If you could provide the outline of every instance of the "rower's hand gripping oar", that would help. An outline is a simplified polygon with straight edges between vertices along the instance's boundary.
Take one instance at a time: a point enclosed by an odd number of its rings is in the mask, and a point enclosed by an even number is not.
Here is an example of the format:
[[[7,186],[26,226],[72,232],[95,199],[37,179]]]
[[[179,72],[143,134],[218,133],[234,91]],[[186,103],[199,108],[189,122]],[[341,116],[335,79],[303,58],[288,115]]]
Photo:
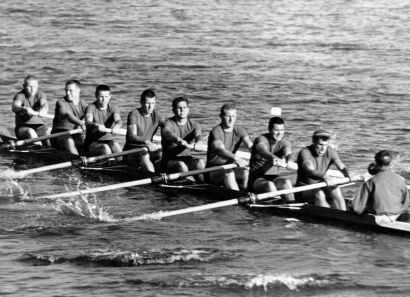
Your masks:
[[[6,143],[4,143],[0,144],[0,149],[3,150],[15,149],[17,147],[22,146],[28,144],[34,143],[34,142],[46,140],[63,136],[72,135],[84,132],[82,128],[77,128],[79,129],[75,129],[67,131],[60,132],[42,136],[35,138],[21,140],[13,141],[13,140]]]
[[[249,203],[253,203],[275,197],[276,196],[287,194],[300,192],[315,189],[326,187],[329,185],[325,182],[321,182],[319,183],[297,187],[291,189],[287,189],[270,192],[259,194],[255,194],[249,193],[246,196],[238,198],[204,205],[186,208],[184,209],[168,211],[161,212],[155,215],[156,218],[162,218],[205,210],[218,208],[223,207]],[[344,177],[346,178],[340,178],[334,185],[340,185],[351,182],[350,178]]]
[[[162,174],[154,177],[148,178],[127,182],[110,185],[99,187],[81,190],[63,193],[37,197],[36,200],[43,199],[53,199],[62,198],[79,195],[94,193],[105,191],[112,190],[129,187],[147,185],[152,184],[165,183],[186,177],[198,175],[216,171],[229,170],[239,166],[236,164],[227,164],[218,166],[184,172],[175,173],[169,174]]]

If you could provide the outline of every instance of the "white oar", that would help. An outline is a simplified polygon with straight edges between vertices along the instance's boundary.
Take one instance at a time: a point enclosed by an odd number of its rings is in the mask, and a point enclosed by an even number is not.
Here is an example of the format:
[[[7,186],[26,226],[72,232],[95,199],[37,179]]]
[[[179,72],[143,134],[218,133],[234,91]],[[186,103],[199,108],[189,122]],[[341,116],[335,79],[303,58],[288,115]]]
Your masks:
[[[161,183],[165,183],[171,181],[183,178],[189,176],[193,176],[207,173],[216,171],[227,170],[232,169],[238,166],[235,164],[226,164],[228,165],[223,165],[201,169],[194,170],[186,172],[182,172],[170,174],[164,174],[154,177],[144,179],[121,183],[99,187],[75,191],[49,195],[38,197],[37,196],[36,200],[43,199],[54,199],[67,197],[85,194],[95,193],[99,192],[112,190],[129,187],[145,185]]]
[[[99,161],[126,155],[133,154],[144,153],[149,150],[145,147],[140,147],[142,148],[137,148],[129,150],[116,153],[98,156],[91,157],[85,158],[87,157],[82,157],[78,159],[61,163],[31,169],[19,171],[13,173],[9,173],[7,177],[16,178],[21,178],[26,176],[30,174],[53,170],[71,167],[74,166],[85,166],[90,163],[93,163]]]
[[[19,146],[21,146],[39,141],[47,140],[50,139],[63,136],[70,135],[78,134],[83,132],[83,128],[77,128],[79,129],[75,129],[67,131],[60,132],[42,136],[36,138],[24,139],[25,140],[9,141],[8,143],[4,143],[0,145],[0,149],[4,150],[5,149],[13,149]]]
[[[325,182],[321,182],[319,183],[287,189],[271,192],[260,194],[254,194],[250,193],[244,196],[237,198],[209,204],[182,209],[169,211],[166,211],[153,214],[153,217],[160,219],[161,218],[173,216],[200,211],[218,208],[223,207],[249,203],[253,203],[275,197],[276,196],[300,192],[326,187],[329,185]],[[341,178],[336,184],[339,185],[351,182],[349,178]],[[142,215],[133,219],[131,218],[126,220],[128,221],[139,220],[146,215]],[[150,217],[147,214],[146,217]]]

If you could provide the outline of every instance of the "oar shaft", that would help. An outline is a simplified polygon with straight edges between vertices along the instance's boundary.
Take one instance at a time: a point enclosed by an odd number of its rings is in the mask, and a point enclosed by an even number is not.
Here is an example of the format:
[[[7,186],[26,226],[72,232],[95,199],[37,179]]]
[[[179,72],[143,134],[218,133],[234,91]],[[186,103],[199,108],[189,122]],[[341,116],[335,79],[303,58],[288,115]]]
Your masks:
[[[13,142],[2,144],[1,147],[3,149],[9,149],[15,147],[21,146],[32,143],[36,142],[55,138],[63,136],[76,134],[81,133],[84,131],[80,128],[72,130],[66,131],[65,131],[42,136],[34,138],[19,140]]]
[[[15,173],[15,177],[23,177],[30,174],[42,172],[52,170],[60,169],[69,167],[73,165],[74,164],[70,161],[67,162],[65,162],[36,168],[25,170],[19,171]]]
[[[226,170],[237,167],[237,164],[227,164],[229,165],[224,165],[190,171],[181,173],[167,174],[160,175],[155,177],[149,178],[133,181],[110,185],[88,189],[80,190],[70,192],[48,195],[35,198],[37,199],[50,199],[63,198],[73,196],[100,192],[118,189],[128,187],[138,186],[170,181],[178,179],[184,177],[197,175],[214,171]]]
[[[238,199],[232,199],[228,200],[199,206],[191,207],[183,209],[178,210],[168,211],[158,214],[161,218],[173,216],[183,214],[212,209],[228,206],[238,205],[239,203]]]
[[[146,185],[151,184],[152,180],[151,178],[148,178],[144,179],[135,181],[127,182],[111,185],[104,186],[95,188],[81,190],[62,193],[49,195],[38,197],[35,199],[53,199],[62,198],[79,195],[95,193],[105,191],[113,190],[122,188],[135,186]]]
[[[139,147],[141,148],[137,148],[120,152],[110,154],[106,155],[97,156],[85,158],[84,165],[88,164],[89,163],[93,163],[99,161],[108,159],[131,154],[136,154],[141,153],[148,152],[148,149],[145,147]]]
[[[191,207],[183,209],[170,211],[166,211],[159,214],[160,218],[167,217],[199,211],[213,209],[228,206],[236,205],[246,203],[253,203],[259,201],[265,200],[277,196],[304,191],[321,188],[327,186],[326,182],[321,182],[319,183],[287,189],[259,194],[249,194],[246,196],[235,199],[228,200],[199,206]],[[341,178],[337,184],[342,184],[347,183],[351,180],[348,178]]]

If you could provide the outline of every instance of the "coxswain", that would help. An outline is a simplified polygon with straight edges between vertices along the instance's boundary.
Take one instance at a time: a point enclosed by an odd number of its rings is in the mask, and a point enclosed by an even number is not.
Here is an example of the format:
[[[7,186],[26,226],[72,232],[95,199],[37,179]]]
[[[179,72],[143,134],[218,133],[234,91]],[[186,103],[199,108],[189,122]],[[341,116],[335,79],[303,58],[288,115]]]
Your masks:
[[[358,214],[367,213],[378,215],[384,215],[394,220],[404,212],[407,212],[409,205],[409,191],[404,178],[392,171],[391,164],[393,158],[391,153],[386,150],[382,150],[374,155],[375,163],[372,163],[369,167],[369,173],[373,175],[373,177],[363,183],[352,202],[353,211]]]

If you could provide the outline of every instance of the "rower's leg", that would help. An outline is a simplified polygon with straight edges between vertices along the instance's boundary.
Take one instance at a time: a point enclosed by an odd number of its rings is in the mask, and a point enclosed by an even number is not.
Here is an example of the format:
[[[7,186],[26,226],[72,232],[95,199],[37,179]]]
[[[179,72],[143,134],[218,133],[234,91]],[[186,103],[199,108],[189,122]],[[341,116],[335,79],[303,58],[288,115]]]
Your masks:
[[[52,131],[51,127],[41,126],[36,131],[39,136],[51,135],[51,129]],[[50,140],[48,139],[43,141],[42,140],[43,145],[47,146],[51,146]]]
[[[315,204],[316,205],[318,206],[325,207],[329,208],[331,206],[327,203],[326,199],[326,195],[323,190],[319,189],[318,190],[314,190]]]
[[[331,197],[335,208],[337,209],[346,211],[346,204],[343,196],[341,191],[339,187],[329,188],[329,193]]]
[[[267,180],[263,178],[260,178],[256,179],[252,186],[250,190],[256,193],[274,192],[278,190],[277,189],[274,183],[274,182]]]
[[[224,184],[227,189],[231,189],[234,190],[239,191],[239,187],[237,182],[234,170],[228,170],[230,171],[226,171],[224,175]]]
[[[122,152],[122,148],[119,144],[118,142],[114,141],[113,141],[109,143],[109,146],[112,153],[117,153]],[[116,161],[119,162],[123,161],[122,160],[122,156],[118,156],[120,157],[116,157]]]
[[[32,128],[23,126],[19,128],[16,135],[18,139],[27,139],[38,138],[38,136],[37,132],[33,129]],[[37,141],[39,142],[34,142],[33,144],[41,146],[42,145],[41,141]]]
[[[193,170],[204,169],[205,167],[205,163],[203,159],[199,158],[191,158],[193,159],[189,160],[187,165],[189,170]],[[200,175],[193,176],[195,180],[200,182],[204,182],[204,178],[203,174],[200,174]]]
[[[139,155],[139,163],[143,171],[150,172],[154,173],[155,171],[154,165],[153,164],[150,159],[150,154],[148,153],[144,153],[146,154]]]
[[[89,153],[94,156],[97,156],[111,154],[111,151],[110,146],[104,143],[92,142],[89,147]]]
[[[291,181],[287,179],[283,178],[276,178],[274,181],[275,185],[278,190],[290,189],[293,187]],[[292,193],[288,194],[282,195],[286,202],[294,202],[295,200],[294,195],[295,194]]]
[[[242,190],[246,190],[247,188],[249,177],[249,168],[235,168],[234,170],[236,177],[238,184],[239,182],[239,186]]]
[[[79,154],[82,154],[84,147],[85,138],[85,134],[79,134],[71,136],[74,140],[75,146]]]
[[[66,137],[68,138],[64,139],[64,149],[72,154],[77,155],[79,155],[79,153],[75,144],[75,141],[71,138],[73,137]]]

